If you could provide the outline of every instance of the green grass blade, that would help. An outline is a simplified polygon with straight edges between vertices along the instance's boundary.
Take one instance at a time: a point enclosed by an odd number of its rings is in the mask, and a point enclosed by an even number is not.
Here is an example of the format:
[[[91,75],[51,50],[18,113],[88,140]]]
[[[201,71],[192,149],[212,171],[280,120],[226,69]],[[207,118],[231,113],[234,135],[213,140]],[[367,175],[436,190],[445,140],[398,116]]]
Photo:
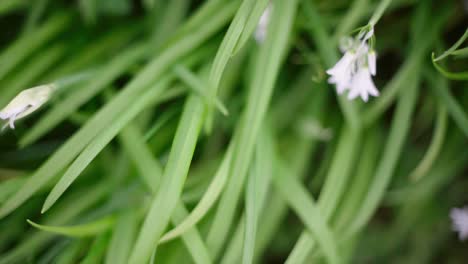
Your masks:
[[[16,10],[24,8],[28,4],[27,1],[23,0],[24,1],[12,0],[5,0],[0,2],[0,15],[5,15],[9,13],[10,12],[16,11]]]
[[[207,247],[206,246],[200,234],[196,228],[191,228],[181,237],[191,256],[195,264],[208,264],[213,263]],[[183,203],[179,202],[175,208],[172,217],[172,221],[174,225],[181,223],[188,215],[188,210],[184,207]]]
[[[102,181],[90,187],[76,191],[61,201],[48,215],[44,217],[44,222],[48,225],[64,225],[71,221],[76,217],[94,205],[109,193],[111,185],[109,181]],[[44,232],[35,232],[26,240],[10,251],[5,254],[0,256],[0,264],[8,264],[17,262],[23,260],[33,252],[47,245],[56,236],[52,234]],[[73,204],[73,207],[68,205]]]
[[[209,186],[196,206],[191,212],[184,220],[171,230],[164,234],[164,236],[160,239],[159,244],[173,239],[183,234],[188,230],[197,224],[207,213],[213,206],[217,200],[227,181],[228,172],[229,172],[232,155],[232,147],[230,147],[227,152],[219,168]]]
[[[79,225],[69,226],[57,226],[41,225],[33,222],[28,219],[27,222],[36,228],[43,231],[65,236],[76,237],[80,237],[93,236],[108,230],[113,226],[115,221],[115,217],[110,216],[88,223]]]
[[[210,83],[205,83],[187,68],[181,65],[176,65],[174,68],[174,72],[181,81],[183,82],[205,101],[207,101],[208,107],[215,106],[224,116],[228,115],[228,110],[224,105],[216,96],[212,94],[208,94],[208,90],[213,90],[208,88]]]
[[[96,237],[96,238],[90,247],[89,252],[88,250],[86,257],[79,263],[84,264],[97,264],[102,263],[102,260],[105,254],[105,251],[109,242],[109,235],[107,234],[102,234]]]
[[[396,111],[382,157],[376,170],[374,179],[370,185],[369,190],[358,211],[355,218],[346,232],[346,236],[355,233],[365,226],[376,209],[384,194],[390,181],[395,169],[401,153],[410,127],[412,114],[416,104],[418,92],[419,78],[414,78],[412,83],[407,84],[407,89],[402,93],[397,105]]]
[[[247,21],[251,9],[256,1],[248,0],[243,0],[226,33],[214,59],[209,76],[208,82],[215,87],[214,88],[212,96],[216,96],[223,74],[227,65],[229,61],[233,55],[234,49],[243,31]],[[213,114],[211,108],[208,108],[207,113],[207,120],[205,125],[205,129],[209,132],[212,130]]]
[[[2,204],[10,195],[14,193],[23,185],[27,178],[23,177],[16,177],[11,179],[0,182],[0,204]]]
[[[46,8],[49,3],[49,0],[40,0],[33,3],[32,2],[32,6],[31,6],[27,17],[26,20],[23,25],[22,32],[21,34],[26,34],[31,32],[35,29],[37,28],[37,24],[43,15]]]
[[[134,24],[130,23],[128,24],[130,25],[120,26],[113,30],[79,50],[73,53],[72,56],[62,63],[60,67],[55,68],[43,78],[48,81],[59,79],[65,76],[88,69],[90,67],[96,67],[96,60],[100,66],[103,59],[107,58],[123,47],[129,48],[131,47],[125,45],[135,38],[135,35],[140,33],[138,22]]]
[[[409,178],[414,181],[420,180],[424,176],[425,176],[430,169],[437,158],[444,144],[444,139],[446,135],[447,125],[447,112],[444,106],[440,105],[438,108],[437,118],[436,121],[434,134],[430,144],[424,156],[420,162],[413,171],[409,174]]]
[[[269,126],[265,125],[262,130],[261,137],[257,144],[255,156],[255,161],[252,166],[246,186],[245,197],[245,228],[238,228],[240,232],[244,229],[244,237],[243,248],[242,263],[246,264],[254,262],[254,257],[256,246],[257,234],[260,224],[260,215],[266,203],[268,191],[270,187],[271,175],[274,173],[271,161],[275,159],[274,150],[273,136],[271,131],[269,131]]]
[[[144,141],[148,141],[152,138],[153,138],[156,133],[178,114],[179,110],[174,108],[175,109],[170,109],[162,113],[161,114],[159,118],[148,130],[144,135]]]
[[[322,212],[307,192],[307,191],[298,181],[298,180],[287,176],[289,175],[288,170],[281,164],[278,173],[275,173],[273,179],[274,186],[300,218],[309,231],[314,236],[326,255],[329,263],[340,263],[340,257],[338,251],[337,245],[330,228],[327,225],[326,221],[322,216]]]
[[[468,47],[464,48],[461,49],[457,50],[456,50],[452,52],[452,55],[457,57],[458,58],[466,58],[468,55]]]
[[[248,175],[245,194],[245,227],[243,249],[242,264],[249,264],[253,262],[253,258],[255,247],[255,243],[258,221],[258,210],[257,208],[259,204],[256,198],[257,185],[258,177],[258,169],[255,168],[257,163],[254,163],[254,168],[253,172]]]
[[[209,77],[210,84],[217,88],[213,91],[216,91],[221,79],[226,66],[233,53],[236,44],[243,31],[250,12],[255,2],[254,0],[243,0],[227,31],[214,59],[213,63]]]
[[[221,261],[222,264],[232,264],[239,263],[240,258],[247,262],[253,262],[258,246],[257,232],[269,219],[259,218],[267,202],[268,195],[271,185],[271,176],[273,173],[273,165],[271,161],[274,160],[273,139],[268,125],[264,125],[255,150],[255,163],[250,169],[250,175],[255,174],[255,197],[252,198],[256,201],[255,212],[251,209],[250,216],[255,215],[249,219],[245,211],[240,219],[233,236]]]
[[[298,2],[294,0],[290,1],[278,1],[277,8],[274,9],[271,21],[271,29],[263,46],[259,53],[257,64],[257,71],[253,74],[254,78],[250,85],[246,108],[236,132],[239,138],[233,151],[233,161],[226,189],[222,196],[213,222],[207,238],[207,243],[213,255],[217,256],[223,245],[223,242],[232,223],[235,210],[239,201],[239,198],[250,161],[253,154],[254,145],[269,104],[276,79],[284,54],[286,53]],[[277,56],[271,56],[271,54],[277,54]]]
[[[349,10],[344,17],[340,22],[334,34],[333,39],[337,42],[343,37],[347,36],[360,21],[366,13],[366,8],[369,4],[369,0],[353,0]]]
[[[57,264],[72,264],[77,262],[77,259],[79,254],[87,244],[87,241],[83,240],[75,240],[66,248],[64,250],[56,259],[55,262]]]
[[[407,87],[406,83],[412,83],[420,71],[426,55],[426,53],[434,42],[439,36],[444,24],[446,21],[449,14],[448,10],[444,9],[435,19],[432,25],[429,29],[416,31],[420,34],[415,35],[413,40],[414,42],[409,46],[414,47],[409,54],[408,58],[400,69],[391,80],[387,83],[378,99],[363,113],[363,122],[365,127],[366,127],[372,124],[390,107],[401,91]],[[423,13],[420,24],[425,25],[430,18],[430,13]]]
[[[431,72],[425,72],[425,76],[430,82],[430,87],[438,100],[442,104],[443,104],[455,122],[458,127],[462,130],[464,134],[468,137],[468,116],[465,111],[460,105],[454,97],[449,89],[449,85],[447,80],[441,76],[437,77]]]
[[[432,59],[434,64],[438,61],[443,59],[453,54],[457,49],[468,37],[468,28],[467,28],[462,36],[462,37],[459,38],[455,44],[436,58],[435,57],[434,53],[432,57]]]
[[[233,51],[232,50],[232,55],[234,55],[238,53],[246,44],[253,34],[263,13],[271,1],[267,0],[258,0],[260,1],[255,1],[255,3],[245,24],[244,28],[241,33]]]
[[[105,263],[110,264],[124,264],[127,262],[130,252],[131,246],[136,236],[137,229],[138,219],[135,211],[129,210],[129,211],[121,213],[118,217],[115,224],[112,236],[110,241],[105,260]]]
[[[81,88],[70,92],[64,99],[54,106],[20,139],[20,145],[25,146],[34,142],[40,138],[78,109],[82,105],[109,85],[120,75],[140,59],[147,53],[148,49],[147,45],[137,44],[127,50],[111,61],[103,68],[99,70],[96,74],[100,78],[93,78],[78,87]]]
[[[355,176],[350,184],[345,196],[347,198],[343,200],[337,212],[332,219],[332,224],[335,234],[339,234],[345,230],[354,217],[354,214],[358,209],[365,195],[370,182],[371,182],[375,167],[376,162],[379,157],[379,149],[381,142],[380,142],[376,132],[372,131],[373,132],[368,131],[365,135],[366,140],[363,147],[362,153],[359,157],[359,162],[357,165]]]
[[[204,109],[203,104],[200,99],[191,95],[187,100],[174,140],[167,165],[166,166],[159,190],[152,202],[148,213],[141,229],[129,260],[129,263],[142,263],[148,261],[162,233],[167,226],[171,215],[175,208],[179,199],[195,148],[199,132],[203,118]]]
[[[439,72],[447,78],[453,80],[468,80],[468,72],[450,72],[438,64],[435,59],[435,55],[433,52],[431,57],[433,65],[438,71]]]
[[[342,196],[344,196],[349,179],[353,171],[353,166],[359,150],[360,136],[354,131],[347,127],[344,127],[339,141],[336,152],[333,156],[332,164],[327,175],[326,176],[324,185],[321,189],[318,204],[324,220],[331,225],[331,219],[333,215],[337,210]],[[304,262],[311,252],[314,246],[314,240],[307,231],[304,231],[297,242],[287,261],[289,263],[300,263]]]
[[[171,81],[169,77],[166,77],[155,85],[128,107],[126,111],[105,130],[100,134],[87,146],[70,166],[51,191],[45,201],[41,212],[44,213],[50,208],[69,187],[73,182],[81,173],[94,159],[102,150],[119,132],[127,124],[141,112],[145,108],[155,100],[160,97]]]
[[[152,193],[156,194],[159,187],[163,172],[161,166],[157,160],[153,158],[151,152],[144,143],[145,143],[142,136],[137,127],[131,124],[127,128],[123,130],[120,136],[124,148],[128,153],[143,177],[146,184]],[[211,263],[211,259],[198,231],[194,228],[190,228],[182,236],[182,240],[192,256],[194,262],[200,264]],[[171,219],[174,225],[178,225],[188,215],[187,210],[182,202],[179,202],[174,210]]]

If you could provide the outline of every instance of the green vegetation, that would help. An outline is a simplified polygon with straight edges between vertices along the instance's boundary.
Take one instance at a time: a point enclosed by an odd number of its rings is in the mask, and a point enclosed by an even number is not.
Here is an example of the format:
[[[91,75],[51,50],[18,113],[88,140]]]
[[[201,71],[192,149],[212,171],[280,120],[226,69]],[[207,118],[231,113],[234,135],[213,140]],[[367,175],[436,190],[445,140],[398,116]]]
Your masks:
[[[466,18],[468,11],[460,1],[368,0],[339,1],[313,0],[135,0],[17,1],[1,0],[0,23],[4,28],[0,41],[0,119],[6,124],[0,135],[0,264],[21,263],[244,263],[464,263],[468,256],[466,246],[452,229],[450,209],[468,204],[466,172],[468,168],[468,62]],[[328,71],[340,60],[347,35],[377,54],[377,74],[371,77],[380,94],[365,101],[337,93]],[[24,90],[46,84],[54,88],[44,104],[37,98],[17,95]],[[39,109],[23,118],[23,114],[40,102]],[[371,68],[371,58],[355,67]],[[368,32],[369,47],[363,39]]]

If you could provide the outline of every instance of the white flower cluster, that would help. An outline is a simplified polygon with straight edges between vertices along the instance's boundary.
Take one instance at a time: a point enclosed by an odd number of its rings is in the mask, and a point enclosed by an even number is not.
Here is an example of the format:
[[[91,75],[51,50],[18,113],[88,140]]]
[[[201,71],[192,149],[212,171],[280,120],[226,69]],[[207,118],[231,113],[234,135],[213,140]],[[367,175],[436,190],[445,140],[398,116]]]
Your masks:
[[[30,114],[42,106],[46,102],[48,101],[52,94],[55,89],[55,85],[50,84],[46,85],[43,85],[27,89],[19,93],[16,97],[12,99],[8,105],[3,108],[0,112],[0,119],[7,120],[8,118],[8,124],[3,127],[4,128],[8,125],[13,129],[15,128],[14,124],[15,120],[20,119]]]
[[[355,38],[346,38],[340,46],[341,51],[344,53],[343,57],[330,69],[326,71],[330,76],[329,83],[336,85],[337,94],[342,94],[347,90],[349,90],[348,99],[352,100],[359,96],[367,103],[369,96],[378,96],[380,92],[376,89],[371,76],[376,76],[376,55],[375,51],[369,48],[368,41],[374,34],[373,27],[368,30],[362,32]]]
[[[453,208],[450,213],[451,221],[452,219],[453,229],[454,231],[458,232],[459,239],[463,241],[464,240],[468,239],[468,206],[466,206],[462,208]]]
[[[264,42],[266,38],[269,22],[270,24],[270,19],[272,11],[272,4],[270,3],[264,11],[261,16],[257,25],[254,35],[256,41],[260,44]]]

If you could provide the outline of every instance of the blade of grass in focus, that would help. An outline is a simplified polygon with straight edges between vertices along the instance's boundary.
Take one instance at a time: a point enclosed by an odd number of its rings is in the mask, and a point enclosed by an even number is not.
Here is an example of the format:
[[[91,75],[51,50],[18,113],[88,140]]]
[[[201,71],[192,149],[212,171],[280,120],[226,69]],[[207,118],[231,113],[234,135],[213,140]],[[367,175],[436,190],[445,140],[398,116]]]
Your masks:
[[[53,226],[41,225],[28,220],[26,221],[34,227],[40,230],[56,234],[68,236],[73,237],[79,237],[92,236],[108,230],[114,223],[115,217],[110,216],[105,218],[81,225],[71,226]]]

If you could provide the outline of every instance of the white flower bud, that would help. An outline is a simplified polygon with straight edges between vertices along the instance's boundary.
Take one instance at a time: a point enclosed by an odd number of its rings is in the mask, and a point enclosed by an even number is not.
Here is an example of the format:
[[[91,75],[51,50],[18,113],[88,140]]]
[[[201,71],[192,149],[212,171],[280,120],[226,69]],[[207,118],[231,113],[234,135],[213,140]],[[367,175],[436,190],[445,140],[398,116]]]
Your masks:
[[[55,89],[55,85],[51,84],[47,84],[27,89],[21,92],[6,105],[0,112],[0,119],[7,120],[8,118],[8,125],[13,129],[15,128],[14,124],[15,120],[20,119],[30,114],[42,106],[46,102],[50,99],[51,96]]]

